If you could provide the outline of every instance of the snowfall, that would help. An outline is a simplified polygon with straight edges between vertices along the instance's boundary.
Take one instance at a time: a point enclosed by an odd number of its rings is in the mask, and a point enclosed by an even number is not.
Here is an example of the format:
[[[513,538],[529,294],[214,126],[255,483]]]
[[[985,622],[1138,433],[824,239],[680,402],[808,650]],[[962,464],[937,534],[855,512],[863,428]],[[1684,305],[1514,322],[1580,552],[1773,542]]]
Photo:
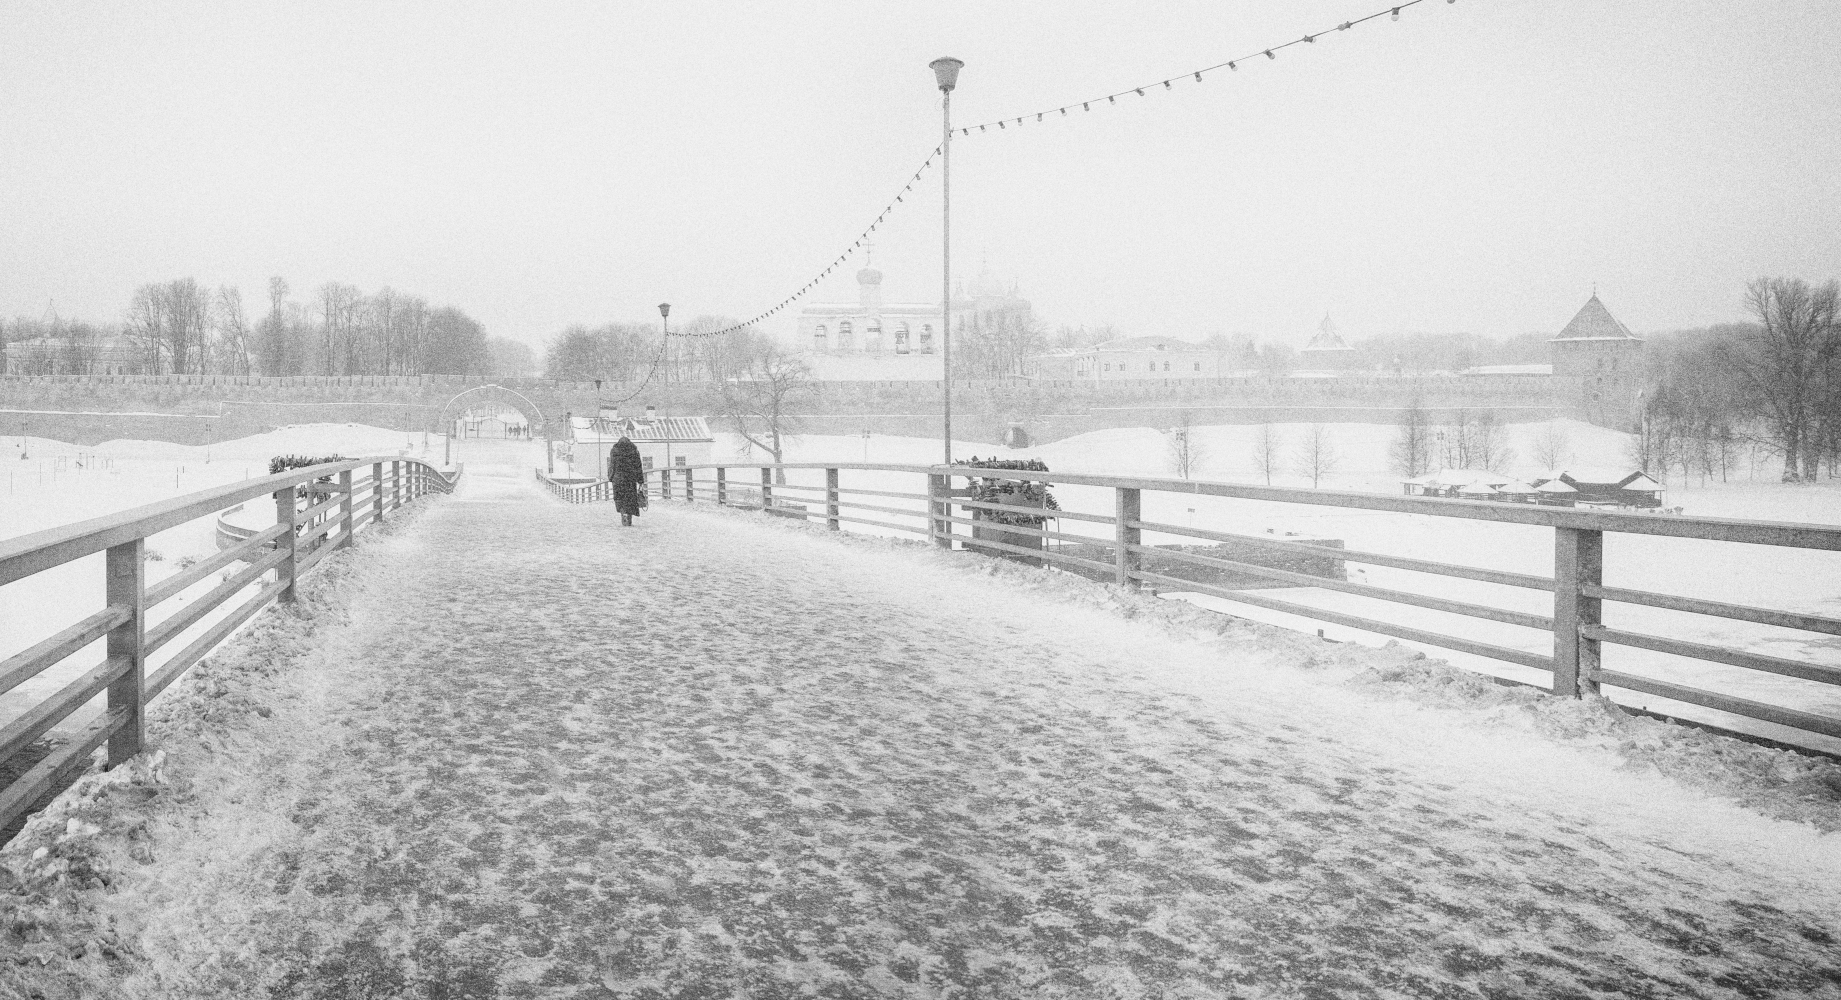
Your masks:
[[[1841,765],[1617,712],[1601,699],[1563,700],[1489,682],[1519,669],[1309,623],[1259,623],[1259,610],[1180,593],[1153,597],[873,531],[832,535],[819,525],[659,500],[628,530],[606,505],[563,505],[533,481],[543,446],[467,441],[460,491],[425,501],[320,565],[294,609],[266,612],[152,705],[150,755],[81,780],[0,852],[0,989],[51,997],[628,996],[1841,996]],[[9,537],[257,475],[279,453],[441,456],[441,442],[375,428],[316,424],[204,448],[121,441],[90,448],[12,437],[0,537]],[[1551,570],[1550,531],[1473,522],[1202,498],[1146,498],[1149,520],[1340,539],[1355,547],[1541,574]],[[1607,542],[1608,583],[1834,615],[1841,585],[1833,555],[1617,536]],[[0,588],[0,657],[102,606],[95,559]],[[1669,502],[1688,513],[1838,523],[1841,488],[1771,484],[1741,472],[1728,484],[1671,483]],[[1024,452],[1058,471],[1170,475],[1166,437],[1146,429],[1098,432]],[[1825,641],[1634,614],[1612,624],[1834,662]],[[788,461],[930,463],[937,441],[809,437],[795,442]],[[1383,469],[1387,427],[1335,426],[1343,468],[1324,487],[1398,491]],[[1540,596],[1364,566],[1367,581],[1537,611]],[[1252,482],[1250,428],[1201,428],[1202,478]],[[208,518],[150,539],[149,582],[215,550]],[[1709,672],[1723,690],[1841,715],[1834,693]],[[1541,651],[1538,640],[1386,609],[1358,611]],[[1617,465],[1621,435],[1571,424],[1579,463]],[[76,661],[7,695],[0,716],[8,719],[90,664]],[[846,471],[846,487],[914,490],[912,477]],[[1108,510],[1100,491],[1056,487],[1063,508]],[[1341,608],[1346,595],[1292,588],[1283,595]],[[761,460],[725,439],[723,457]]]

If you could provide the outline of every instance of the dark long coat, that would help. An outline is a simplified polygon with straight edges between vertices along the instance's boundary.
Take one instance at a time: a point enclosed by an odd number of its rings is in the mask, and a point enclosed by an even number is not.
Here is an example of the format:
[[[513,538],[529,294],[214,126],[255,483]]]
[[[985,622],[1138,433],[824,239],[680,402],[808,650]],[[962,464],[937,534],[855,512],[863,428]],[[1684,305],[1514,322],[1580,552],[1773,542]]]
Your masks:
[[[618,512],[624,515],[638,516],[644,503],[645,481],[645,471],[636,445],[629,439],[623,437],[614,445],[609,454],[608,469],[609,478],[613,484],[614,501]]]

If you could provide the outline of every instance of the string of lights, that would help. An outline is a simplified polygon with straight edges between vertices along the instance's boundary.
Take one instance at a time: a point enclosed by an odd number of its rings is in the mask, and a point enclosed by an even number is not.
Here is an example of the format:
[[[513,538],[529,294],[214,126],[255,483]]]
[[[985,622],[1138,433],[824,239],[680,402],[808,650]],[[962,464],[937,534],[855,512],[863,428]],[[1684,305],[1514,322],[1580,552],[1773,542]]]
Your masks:
[[[1314,44],[1319,37],[1342,32],[1382,17],[1397,21],[1402,11],[1428,0],[1403,0],[1366,16],[1342,22],[1324,30],[1252,52],[1247,55],[1191,70],[1143,85],[1029,114],[959,128],[955,130],[961,137],[984,132],[994,126],[1002,131],[1012,127],[1020,128],[1029,117],[1038,122],[1048,121],[1048,116],[1065,117],[1075,108],[1088,113],[1097,105],[1113,106],[1125,95],[1147,96],[1158,89],[1171,91],[1177,82],[1203,83],[1206,75],[1224,69],[1236,73],[1242,64],[1262,56],[1275,61],[1279,51],[1297,45]],[[822,281],[860,250],[896,207],[901,204],[942,152],[941,146],[936,146],[895,196],[853,242],[813,277],[779,302],[747,320],[709,331],[672,331],[665,336],[689,339],[719,337],[751,327],[787,309],[818,287]],[[654,373],[665,355],[662,351],[651,367]]]
[[[788,308],[816,288],[820,282],[863,248],[873,234],[905,199],[941,154],[941,147],[936,146],[905,183],[903,187],[883,208],[869,225],[857,235],[853,243],[793,293],[750,319],[715,330],[693,332],[689,331],[673,331],[666,336],[690,339],[720,337],[752,326]]]
[[[1234,73],[1244,64],[1264,56],[1269,61],[1276,60],[1278,52],[1289,47],[1314,43],[1321,37],[1341,32],[1382,17],[1398,20],[1400,12],[1426,0],[1404,0],[1364,17],[1341,22],[1327,29],[1212,65],[1190,70],[1142,85],[1032,113],[955,129],[962,136],[987,132],[992,126],[1002,130],[1021,127],[1032,117],[1037,123],[1063,117],[1073,110],[1090,113],[1097,105],[1102,108],[1116,106],[1120,98],[1130,95],[1145,97],[1160,90],[1171,91],[1177,83],[1196,84],[1203,83],[1205,75],[1224,69]]]

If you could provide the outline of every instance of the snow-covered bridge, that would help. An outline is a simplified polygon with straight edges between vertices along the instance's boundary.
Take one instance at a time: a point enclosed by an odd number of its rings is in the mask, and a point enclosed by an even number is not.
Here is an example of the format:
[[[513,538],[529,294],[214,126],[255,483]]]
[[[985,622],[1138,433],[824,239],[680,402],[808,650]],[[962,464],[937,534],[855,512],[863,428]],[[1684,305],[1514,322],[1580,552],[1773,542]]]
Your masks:
[[[626,530],[607,506],[558,503],[517,468],[471,462],[457,493],[329,558],[292,611],[266,617],[150,707],[150,739],[163,753],[84,780],[5,851],[0,887],[54,901],[0,946],[20,954],[0,982],[56,995],[489,996],[1841,996],[1841,867],[1831,766],[1577,703],[1473,682],[1406,651],[1341,646],[964,553],[827,532],[732,510],[660,504]]]

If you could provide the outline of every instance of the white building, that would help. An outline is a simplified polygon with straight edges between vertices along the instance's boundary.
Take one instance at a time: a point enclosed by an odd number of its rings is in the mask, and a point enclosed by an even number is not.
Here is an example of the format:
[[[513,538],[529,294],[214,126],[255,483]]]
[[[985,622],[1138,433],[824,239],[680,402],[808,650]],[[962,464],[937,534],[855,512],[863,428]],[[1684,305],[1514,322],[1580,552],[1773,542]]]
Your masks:
[[[1034,374],[1043,379],[1089,379],[1097,381],[1127,380],[1217,378],[1222,376],[1221,353],[1191,342],[1165,336],[1143,336],[1114,339],[1092,347],[1071,349],[1033,358]]]
[[[646,469],[712,463],[714,439],[703,417],[659,417],[655,407],[647,406],[643,417],[622,416],[617,408],[603,408],[596,417],[570,417],[570,462],[576,476],[606,479],[609,451],[622,436],[630,437],[638,449]]]
[[[857,273],[859,295],[854,303],[807,303],[797,318],[796,337],[818,379],[885,380],[936,380],[943,377],[943,312],[939,303],[895,303],[882,301],[882,272],[868,265]],[[1008,286],[994,278],[986,267],[969,286],[962,282],[955,288],[953,306],[955,321],[975,314],[1030,310],[1030,303],[1019,296],[1014,282]]]

